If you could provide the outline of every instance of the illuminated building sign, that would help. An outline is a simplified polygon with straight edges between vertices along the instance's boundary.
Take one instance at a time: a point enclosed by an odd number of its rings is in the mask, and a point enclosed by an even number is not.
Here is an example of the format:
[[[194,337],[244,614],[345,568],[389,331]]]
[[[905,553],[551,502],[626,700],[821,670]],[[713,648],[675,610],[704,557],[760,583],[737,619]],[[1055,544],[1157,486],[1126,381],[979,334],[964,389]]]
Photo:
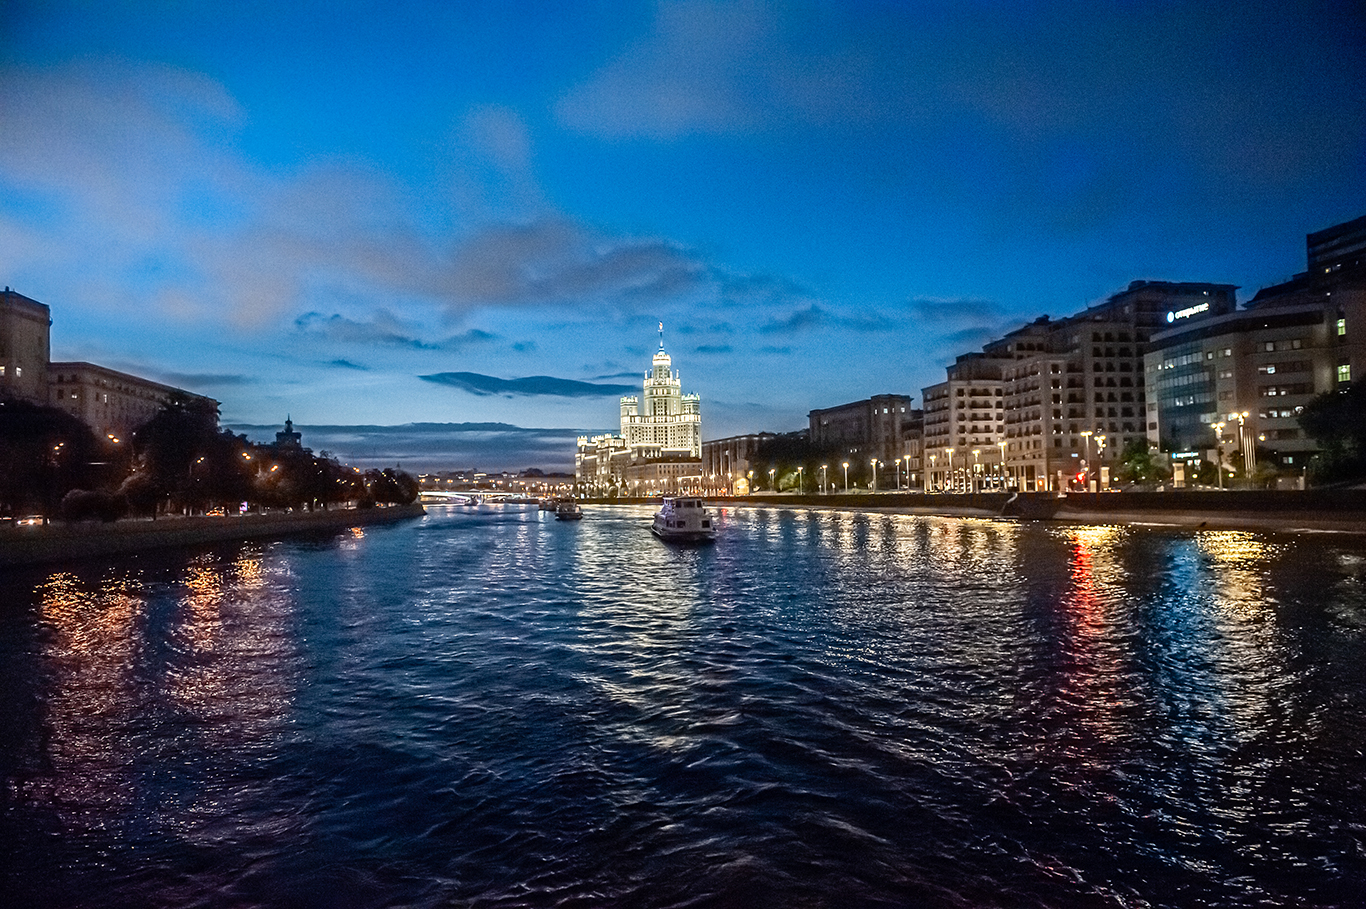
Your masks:
[[[1169,457],[1173,460],[1192,460],[1201,458],[1202,456],[1201,452],[1197,451],[1185,451],[1181,452],[1172,452]]]
[[[1169,323],[1182,319],[1187,318],[1199,313],[1209,311],[1209,303],[1201,303],[1180,310],[1168,312],[1166,318]]]

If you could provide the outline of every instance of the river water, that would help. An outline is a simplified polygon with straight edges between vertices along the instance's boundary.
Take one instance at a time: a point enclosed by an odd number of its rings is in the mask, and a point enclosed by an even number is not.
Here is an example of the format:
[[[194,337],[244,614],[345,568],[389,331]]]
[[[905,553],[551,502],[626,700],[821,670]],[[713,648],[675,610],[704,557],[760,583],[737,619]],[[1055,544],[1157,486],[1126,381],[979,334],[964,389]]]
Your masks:
[[[432,507],[424,520],[324,537],[239,544],[0,574],[0,897],[7,906],[1205,906],[1366,904],[1366,541],[1359,537],[1068,526],[750,507],[722,509],[717,543],[682,549],[653,539],[645,507],[590,507],[577,525],[532,509]]]

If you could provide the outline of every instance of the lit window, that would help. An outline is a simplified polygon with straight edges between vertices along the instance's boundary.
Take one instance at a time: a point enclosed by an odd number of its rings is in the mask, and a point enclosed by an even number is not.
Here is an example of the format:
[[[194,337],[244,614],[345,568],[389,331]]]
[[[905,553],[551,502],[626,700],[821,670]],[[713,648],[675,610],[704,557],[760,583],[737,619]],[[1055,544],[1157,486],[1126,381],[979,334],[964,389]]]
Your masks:
[[[1346,318],[1339,318],[1336,322],[1336,334],[1341,337],[1346,335]]]
[[[1350,364],[1342,364],[1337,367],[1337,380],[1340,382],[1351,382],[1351,369]]]

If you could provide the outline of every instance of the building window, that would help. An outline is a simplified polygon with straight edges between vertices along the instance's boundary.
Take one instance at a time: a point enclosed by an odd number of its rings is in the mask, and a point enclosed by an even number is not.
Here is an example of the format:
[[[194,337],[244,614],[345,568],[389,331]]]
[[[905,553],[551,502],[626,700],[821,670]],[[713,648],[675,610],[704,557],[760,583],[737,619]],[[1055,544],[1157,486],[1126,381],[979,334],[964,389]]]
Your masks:
[[[1350,364],[1340,364],[1337,368],[1337,378],[1338,382],[1342,383],[1351,382],[1351,369]]]
[[[1346,335],[1346,318],[1340,318],[1336,320],[1336,334],[1341,337]]]

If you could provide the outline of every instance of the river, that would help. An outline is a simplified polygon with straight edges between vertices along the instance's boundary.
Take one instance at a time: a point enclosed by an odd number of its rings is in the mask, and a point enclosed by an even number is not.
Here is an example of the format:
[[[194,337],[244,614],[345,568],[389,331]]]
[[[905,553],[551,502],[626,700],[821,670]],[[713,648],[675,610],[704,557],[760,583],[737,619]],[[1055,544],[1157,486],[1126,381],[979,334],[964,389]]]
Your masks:
[[[411,523],[308,538],[214,546],[0,574],[0,902],[14,906],[1206,906],[1366,904],[1366,538],[1076,526],[777,508],[722,508],[715,544],[680,548],[650,536],[648,508],[591,506],[578,524],[513,506],[438,507]]]

